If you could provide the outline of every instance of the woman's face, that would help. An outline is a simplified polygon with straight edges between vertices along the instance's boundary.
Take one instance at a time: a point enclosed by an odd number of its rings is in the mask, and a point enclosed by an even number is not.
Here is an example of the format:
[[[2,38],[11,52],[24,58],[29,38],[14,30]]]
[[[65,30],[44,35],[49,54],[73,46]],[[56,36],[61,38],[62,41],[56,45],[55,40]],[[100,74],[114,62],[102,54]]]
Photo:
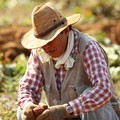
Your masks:
[[[65,52],[67,45],[68,34],[69,32],[67,34],[66,30],[65,30],[61,33],[52,41],[43,46],[42,47],[42,48],[47,54],[53,58],[59,57]]]

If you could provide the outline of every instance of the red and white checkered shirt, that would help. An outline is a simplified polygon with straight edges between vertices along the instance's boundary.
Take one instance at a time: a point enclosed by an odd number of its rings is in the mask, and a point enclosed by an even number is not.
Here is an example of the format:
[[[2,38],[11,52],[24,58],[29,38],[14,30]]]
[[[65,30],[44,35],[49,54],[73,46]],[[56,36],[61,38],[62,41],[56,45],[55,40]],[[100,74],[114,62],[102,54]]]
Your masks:
[[[92,41],[88,43],[83,52],[83,59],[84,67],[89,79],[91,82],[93,86],[93,88],[87,92],[83,94],[82,94],[77,98],[69,102],[69,103],[73,108],[74,115],[78,115],[84,112],[87,112],[95,110],[95,109],[100,107],[107,103],[110,99],[112,95],[111,94],[111,90],[110,77],[107,71],[108,71],[108,67],[100,48],[96,41]],[[32,52],[29,58],[29,59],[26,72],[22,79],[21,80],[19,87],[18,96],[18,104],[21,108],[22,109],[26,103],[31,102],[36,103],[34,104],[39,104],[40,99],[44,80],[44,76],[42,74],[40,66],[39,59],[37,52],[37,50],[32,50]],[[61,66],[59,69],[55,69],[56,73],[55,73],[57,85],[58,89],[61,89],[61,85],[66,73],[66,71],[62,65]],[[78,50],[78,44],[76,32],[74,30],[74,47],[72,51],[75,54],[77,54]]]

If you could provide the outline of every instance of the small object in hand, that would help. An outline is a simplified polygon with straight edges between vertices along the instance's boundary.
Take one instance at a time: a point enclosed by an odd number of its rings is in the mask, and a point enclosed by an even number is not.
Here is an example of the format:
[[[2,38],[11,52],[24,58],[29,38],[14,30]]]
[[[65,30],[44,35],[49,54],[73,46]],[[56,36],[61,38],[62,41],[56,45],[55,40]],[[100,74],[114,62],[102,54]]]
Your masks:
[[[45,105],[43,106],[35,107],[33,110],[34,116],[36,117],[44,112],[48,107],[49,106]]]

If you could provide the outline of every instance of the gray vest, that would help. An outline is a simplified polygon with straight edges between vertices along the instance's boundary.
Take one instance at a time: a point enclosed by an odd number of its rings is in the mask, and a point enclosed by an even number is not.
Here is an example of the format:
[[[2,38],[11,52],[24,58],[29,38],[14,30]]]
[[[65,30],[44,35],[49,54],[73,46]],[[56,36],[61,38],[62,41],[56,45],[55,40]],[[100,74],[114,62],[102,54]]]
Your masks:
[[[50,61],[43,64],[41,63],[42,74],[43,73],[45,79],[44,88],[46,96],[47,101],[49,106],[57,105],[59,104],[63,104],[68,102],[72,100],[77,98],[80,94],[82,94],[85,89],[92,86],[84,69],[83,62],[83,51],[88,42],[92,41],[93,39],[93,38],[81,32],[78,32],[77,30],[79,45],[78,43],[79,51],[77,54],[71,54],[71,55],[75,60],[75,62],[73,68],[67,71],[66,75],[63,81],[61,91],[58,91],[56,83],[55,74],[54,65],[54,61],[51,59]],[[107,62],[107,56],[102,48],[101,49],[105,57],[105,58]]]

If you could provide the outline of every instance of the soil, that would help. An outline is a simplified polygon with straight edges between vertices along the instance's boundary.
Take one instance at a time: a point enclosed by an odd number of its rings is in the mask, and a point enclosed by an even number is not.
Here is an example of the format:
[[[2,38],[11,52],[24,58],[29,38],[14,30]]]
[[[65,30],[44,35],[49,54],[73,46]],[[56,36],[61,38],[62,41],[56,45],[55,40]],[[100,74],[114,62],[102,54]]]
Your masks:
[[[1,59],[5,62],[9,62],[13,60],[16,56],[22,53],[23,53],[27,56],[31,55],[30,54],[30,50],[25,49],[21,44],[21,38],[25,33],[31,29],[31,26],[17,26],[13,24],[14,25],[12,25],[8,27],[1,27],[0,30],[0,52],[4,53],[3,54],[3,57]],[[113,42],[119,45],[120,45],[120,36],[119,38],[120,32],[120,21],[112,20],[105,22],[101,21],[91,24],[83,24],[79,26],[78,27],[79,30],[83,32],[89,31],[93,31],[93,32],[97,30],[101,30],[106,32],[109,37],[110,37]]]
[[[5,62],[9,62],[13,60],[16,56],[22,53],[23,53],[28,56],[29,56],[30,52],[31,51],[24,48],[23,47],[21,44],[21,37],[32,27],[28,26],[24,27],[25,26],[10,26],[8,27],[4,27],[0,29],[0,50],[3,54],[2,60]]]

